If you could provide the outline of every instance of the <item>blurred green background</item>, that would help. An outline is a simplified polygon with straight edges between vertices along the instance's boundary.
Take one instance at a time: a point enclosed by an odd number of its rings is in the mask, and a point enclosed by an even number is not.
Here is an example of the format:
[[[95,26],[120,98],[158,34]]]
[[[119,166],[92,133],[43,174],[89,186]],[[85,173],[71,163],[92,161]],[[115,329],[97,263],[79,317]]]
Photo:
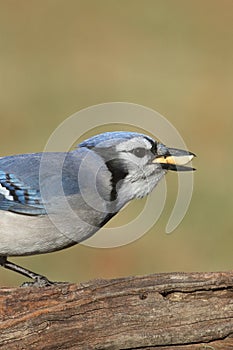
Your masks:
[[[79,0],[20,0],[0,1],[0,117],[1,125],[0,152],[1,156],[18,153],[25,153],[42,151],[50,135],[57,126],[70,115],[85,107],[104,102],[121,101],[140,104],[155,109],[167,118],[179,130],[189,149],[199,155],[193,164],[199,169],[195,174],[194,193],[187,215],[173,234],[165,235],[165,228],[175,198],[176,174],[167,175],[168,196],[164,212],[154,227],[137,242],[115,249],[96,249],[78,245],[60,252],[27,258],[11,258],[15,262],[46,275],[49,279],[78,282],[94,278],[109,278],[130,275],[172,271],[209,271],[233,269],[233,241],[232,218],[233,192],[232,184],[233,168],[232,156],[233,146],[232,134],[233,120],[233,2],[229,0],[143,0]],[[0,270],[1,285],[17,285],[25,279],[12,272]]]

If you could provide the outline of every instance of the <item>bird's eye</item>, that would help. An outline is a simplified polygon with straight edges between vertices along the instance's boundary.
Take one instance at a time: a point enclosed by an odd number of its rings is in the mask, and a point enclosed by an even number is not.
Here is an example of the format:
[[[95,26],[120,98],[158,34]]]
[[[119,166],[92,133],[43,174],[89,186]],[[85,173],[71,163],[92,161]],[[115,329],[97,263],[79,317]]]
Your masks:
[[[140,158],[144,157],[146,154],[146,149],[141,147],[137,147],[139,148],[134,148],[136,149],[132,150],[132,153],[136,156]]]

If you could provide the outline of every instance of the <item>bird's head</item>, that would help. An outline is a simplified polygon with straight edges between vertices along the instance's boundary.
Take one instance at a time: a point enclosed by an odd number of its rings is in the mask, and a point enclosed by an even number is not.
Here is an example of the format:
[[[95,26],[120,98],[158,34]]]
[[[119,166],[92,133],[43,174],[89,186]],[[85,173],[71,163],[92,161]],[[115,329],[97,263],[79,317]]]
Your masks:
[[[85,147],[92,150],[102,157],[107,167],[111,173],[111,181],[112,185],[111,200],[119,199],[122,203],[130,200],[134,198],[140,198],[149,194],[165,174],[168,170],[177,171],[190,171],[195,169],[185,166],[195,155],[189,151],[170,148],[146,135],[139,133],[118,131],[120,132],[108,132],[91,137],[80,144],[79,147]]]

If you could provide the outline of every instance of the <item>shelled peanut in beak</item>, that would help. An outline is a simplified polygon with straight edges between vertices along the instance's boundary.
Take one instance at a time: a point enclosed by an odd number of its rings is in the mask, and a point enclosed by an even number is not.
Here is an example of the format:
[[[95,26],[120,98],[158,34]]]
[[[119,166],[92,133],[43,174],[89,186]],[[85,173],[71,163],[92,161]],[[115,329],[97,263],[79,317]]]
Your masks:
[[[163,169],[175,171],[190,171],[195,170],[194,168],[184,166],[187,164],[195,157],[195,154],[191,152],[174,148],[168,148],[166,154],[160,155],[159,155],[151,161],[151,162],[160,164]]]

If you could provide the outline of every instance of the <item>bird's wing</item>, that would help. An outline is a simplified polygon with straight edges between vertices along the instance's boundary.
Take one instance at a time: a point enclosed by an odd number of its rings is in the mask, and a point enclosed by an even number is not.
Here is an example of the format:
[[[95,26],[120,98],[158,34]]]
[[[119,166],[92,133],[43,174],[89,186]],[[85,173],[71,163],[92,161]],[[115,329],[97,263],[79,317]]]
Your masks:
[[[46,213],[42,200],[39,188],[39,167],[41,155],[39,154],[32,154],[30,155],[21,155],[5,157],[0,158],[0,210],[5,210],[21,214],[30,215],[42,215]]]
[[[64,201],[60,201],[62,196],[68,199],[70,204],[74,210],[85,211],[85,216],[89,215],[90,209],[88,205],[88,198],[91,198],[91,205],[100,209],[103,214],[107,212],[105,200],[98,199],[101,192],[102,197],[109,200],[110,186],[110,175],[101,158],[92,151],[85,149],[80,149],[72,152],[65,153],[59,152],[28,154],[4,157],[0,159],[0,210],[6,210],[21,214],[30,215],[44,215],[50,209],[62,212],[66,209],[63,208]],[[98,177],[98,192],[94,193],[96,176]],[[85,192],[87,199],[87,204],[82,197]],[[80,191],[80,185],[82,188],[82,194]],[[81,163],[81,171],[79,171]]]
[[[0,166],[0,210],[6,210],[17,213],[21,214],[34,215],[41,215],[46,213],[44,206],[42,202],[40,191],[32,186],[27,185],[15,174],[1,169],[1,164]]]

